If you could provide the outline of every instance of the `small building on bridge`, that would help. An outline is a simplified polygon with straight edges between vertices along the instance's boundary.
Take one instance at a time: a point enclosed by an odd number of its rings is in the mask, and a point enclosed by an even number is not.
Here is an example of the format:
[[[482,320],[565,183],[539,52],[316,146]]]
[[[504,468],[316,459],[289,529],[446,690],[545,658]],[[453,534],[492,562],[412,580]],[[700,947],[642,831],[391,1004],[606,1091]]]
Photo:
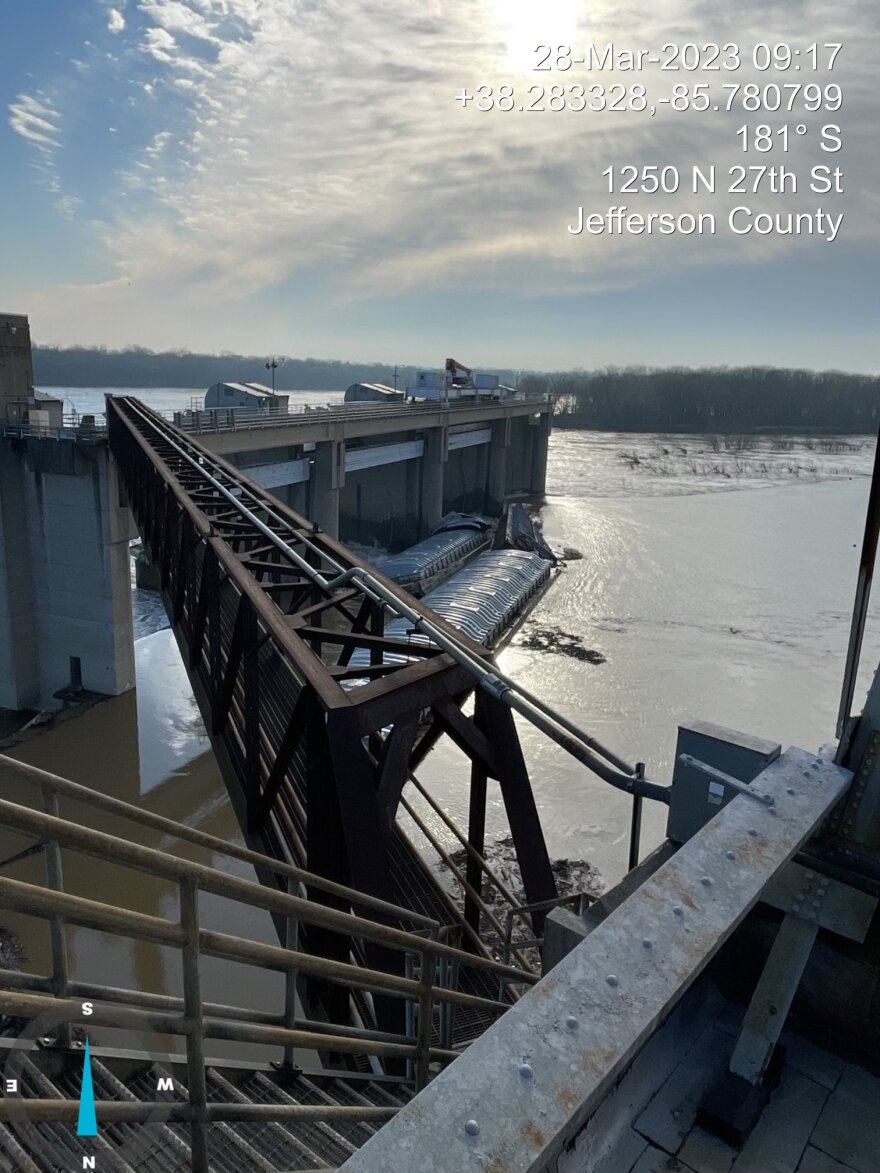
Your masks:
[[[402,402],[404,398],[404,392],[383,384],[375,383],[357,382],[347,388],[344,395],[344,402]]]
[[[206,391],[205,409],[224,408],[246,408],[255,412],[271,411],[288,412],[289,398],[287,394],[277,393],[270,388],[257,383],[217,382]]]

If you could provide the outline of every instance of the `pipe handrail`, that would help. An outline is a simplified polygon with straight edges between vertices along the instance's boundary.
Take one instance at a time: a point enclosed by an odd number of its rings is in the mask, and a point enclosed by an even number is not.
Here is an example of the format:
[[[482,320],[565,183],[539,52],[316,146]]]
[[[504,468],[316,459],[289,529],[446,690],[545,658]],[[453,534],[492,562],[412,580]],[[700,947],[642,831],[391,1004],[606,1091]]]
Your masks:
[[[285,862],[238,845],[135,806],[0,753],[0,771],[21,782],[44,787],[59,795],[167,834],[214,852],[290,878],[309,887],[402,920],[408,920],[430,930],[439,930],[441,922],[422,914],[357,891]]]
[[[111,835],[0,799],[0,824],[70,848],[178,883],[185,881],[197,884],[200,890],[224,897],[308,924],[404,951],[425,952],[436,958],[445,958],[507,978],[512,982],[534,984],[536,975],[500,963],[493,959],[464,951],[431,939],[279,891],[274,891],[260,884]],[[19,882],[0,879],[0,887]]]

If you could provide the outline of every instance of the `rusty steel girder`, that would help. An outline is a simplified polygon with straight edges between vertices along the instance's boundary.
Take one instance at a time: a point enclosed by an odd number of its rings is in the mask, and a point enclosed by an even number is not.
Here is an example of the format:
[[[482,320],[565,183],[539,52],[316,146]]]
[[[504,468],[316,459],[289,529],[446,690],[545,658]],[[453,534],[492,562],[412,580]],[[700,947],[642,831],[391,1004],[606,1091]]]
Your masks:
[[[471,759],[473,780],[469,842],[482,854],[487,778],[497,778],[508,814],[528,901],[545,901],[556,894],[538,814],[510,710],[482,693],[473,718],[461,711],[474,686],[473,675],[434,645],[386,637],[384,603],[345,577],[361,563],[350,551],[266,492],[237,469],[131,397],[109,397],[107,411],[110,448],[144,544],[159,571],[162,595],[189,677],[245,836],[254,848],[374,896],[429,914],[461,930],[466,947],[483,953],[479,905],[469,896],[466,908],[457,906],[395,820],[400,796],[410,774],[439,736],[447,732]],[[370,572],[407,605],[487,661],[491,656],[371,567]],[[308,947],[330,956],[349,957],[352,942],[315,930]],[[366,962],[378,968],[396,969],[399,958],[373,948],[363,951]],[[479,891],[481,875],[471,864],[467,881]],[[360,666],[349,663],[358,650]]]

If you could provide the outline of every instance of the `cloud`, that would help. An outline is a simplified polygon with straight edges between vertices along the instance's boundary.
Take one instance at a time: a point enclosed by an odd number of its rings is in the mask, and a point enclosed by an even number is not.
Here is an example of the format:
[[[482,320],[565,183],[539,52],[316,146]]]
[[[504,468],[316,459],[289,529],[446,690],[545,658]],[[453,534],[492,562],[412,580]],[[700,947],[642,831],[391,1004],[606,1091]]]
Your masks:
[[[59,197],[56,201],[56,206],[63,216],[67,219],[75,219],[77,214],[81,207],[83,202],[81,198],[72,194],[67,194]]]
[[[178,33],[215,43],[222,43],[215,32],[215,24],[211,17],[211,8],[216,10],[218,6],[208,4],[206,11],[201,11],[180,0],[142,0],[138,7],[148,18],[169,33]]]
[[[111,8],[108,13],[108,30],[114,34],[119,34],[125,29],[126,25],[125,19],[121,11],[115,8]]]
[[[670,94],[674,83],[695,84],[709,74],[535,74],[528,60],[536,27],[533,6],[515,0],[361,0],[142,0],[129,8],[123,59],[128,84],[147,98],[127,125],[122,110],[107,111],[127,155],[120,171],[104,176],[101,237],[111,261],[141,284],[175,283],[205,299],[234,301],[294,278],[308,282],[316,274],[341,298],[391,295],[406,289],[515,289],[547,295],[624,286],[674,269],[768,260],[797,246],[790,240],[717,238],[698,248],[656,237],[574,239],[565,231],[580,204],[600,212],[615,203],[682,214],[710,206],[721,222],[733,200],[776,211],[780,196],[759,193],[746,199],[726,193],[727,172],[740,161],[737,114],[549,112],[550,85],[643,84],[652,95]],[[825,13],[818,0],[771,6],[748,0],[711,14],[693,0],[661,0],[648,18],[633,4],[562,0],[556,5],[580,42],[660,45],[667,41],[824,42]],[[869,148],[872,83],[863,0],[840,0],[834,38],[847,41],[841,67],[846,95],[846,134],[859,152],[846,209],[854,231],[877,236],[873,218],[859,213],[880,187],[878,158]],[[661,197],[609,193],[601,172],[611,164],[677,166],[684,180],[679,191]],[[456,91],[510,83],[525,101],[544,86],[543,113],[464,110],[453,101]],[[15,131],[46,152],[58,148],[60,123],[55,107],[21,96],[11,111]],[[691,170],[716,166],[720,191],[709,206],[690,189]],[[819,158],[814,138],[794,143],[786,162],[804,175]],[[733,80],[741,84],[774,81],[745,63]],[[792,212],[818,202],[807,189],[784,201]],[[814,137],[819,123],[844,117],[819,113],[803,117]]]
[[[32,144],[45,156],[51,155],[60,145],[60,114],[47,99],[40,99],[21,93],[9,107],[10,115],[9,124],[13,131]]]
[[[163,152],[173,136],[172,131],[164,130],[157,133],[154,137],[150,145],[145,149],[145,153],[152,156],[157,156]]]
[[[131,282],[125,275],[105,281],[94,283],[64,283],[57,285],[58,289],[64,290],[80,294],[91,295],[115,294],[131,286]]]
[[[146,51],[158,61],[163,64],[174,64],[176,54],[178,47],[174,37],[163,28],[151,27],[146,30],[144,42]]]

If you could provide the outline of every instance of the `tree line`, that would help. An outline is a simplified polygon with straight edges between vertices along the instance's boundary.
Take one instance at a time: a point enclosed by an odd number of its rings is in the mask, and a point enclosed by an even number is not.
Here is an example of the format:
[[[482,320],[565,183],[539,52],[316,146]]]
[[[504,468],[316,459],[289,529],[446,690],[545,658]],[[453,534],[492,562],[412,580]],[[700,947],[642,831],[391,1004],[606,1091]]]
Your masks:
[[[557,406],[554,425],[601,430],[742,433],[766,430],[808,432],[875,433],[880,422],[880,377],[829,371],[750,366],[744,367],[683,368],[611,367],[595,372],[573,371],[526,375],[520,382],[521,389],[554,396]]]
[[[708,432],[750,432],[763,430],[874,433],[880,421],[880,378],[871,375],[758,366],[697,368],[632,367],[528,373],[499,370],[502,382],[539,395],[551,394],[556,401],[555,425],[602,430]],[[182,350],[159,353],[139,346],[112,351],[105,348],[34,346],[35,379],[38,386],[95,387],[174,387],[203,389],[218,381],[272,382],[266,363],[274,358],[279,364],[274,376],[280,389],[342,390],[356,381],[379,382],[403,388],[414,381],[416,368],[385,363],[358,363],[310,358],[196,353]]]
[[[185,350],[158,352],[138,346],[117,350],[85,346],[62,347],[35,345],[33,349],[35,379],[37,386],[86,387],[174,387],[204,389],[219,381],[255,382],[272,385],[272,373],[266,362],[276,361],[275,382],[277,387],[288,390],[343,390],[353,383],[363,381],[395,385],[402,389],[415,381],[416,367],[381,363],[361,363],[282,356],[248,356],[227,352],[216,354],[193,353]],[[516,377],[512,371],[499,372],[505,382]],[[445,358],[439,358],[435,365],[441,367]]]
[[[338,390],[363,379],[394,384],[394,365],[289,358],[285,356],[248,356],[225,352],[218,354],[200,354],[183,350],[162,352],[134,346],[119,350],[81,346],[61,347],[36,345],[33,350],[35,380],[38,386],[95,387],[174,387],[204,389],[219,381],[257,382],[271,386],[272,374],[266,362],[276,361],[275,381],[278,388],[293,389]],[[411,368],[398,369],[398,385],[402,387],[412,373]]]

